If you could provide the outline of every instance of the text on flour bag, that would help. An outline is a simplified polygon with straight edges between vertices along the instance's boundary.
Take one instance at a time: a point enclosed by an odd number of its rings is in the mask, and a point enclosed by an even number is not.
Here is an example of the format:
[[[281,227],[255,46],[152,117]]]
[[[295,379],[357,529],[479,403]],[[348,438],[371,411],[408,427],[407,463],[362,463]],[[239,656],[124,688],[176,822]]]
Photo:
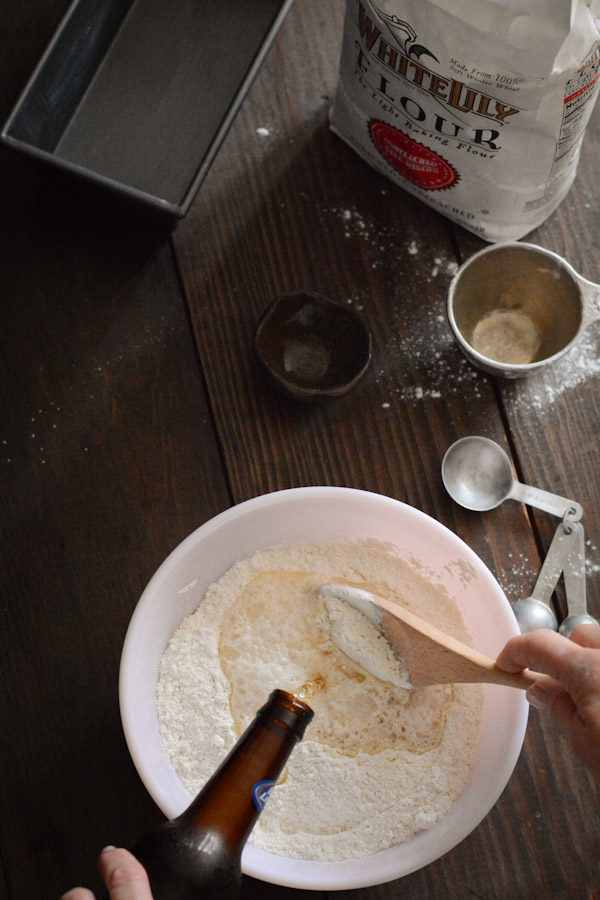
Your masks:
[[[600,0],[379,0],[347,0],[338,85],[330,116],[331,128],[370,164],[412,194],[486,240],[494,242],[519,239],[543,222],[565,197],[575,177],[582,139],[600,87]]]

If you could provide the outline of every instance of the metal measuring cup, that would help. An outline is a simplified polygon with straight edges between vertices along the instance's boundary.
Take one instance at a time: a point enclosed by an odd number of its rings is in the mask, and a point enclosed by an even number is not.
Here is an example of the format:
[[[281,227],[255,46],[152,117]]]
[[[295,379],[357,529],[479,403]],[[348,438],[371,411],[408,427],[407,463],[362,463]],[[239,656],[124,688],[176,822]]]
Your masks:
[[[557,254],[533,244],[512,242],[487,247],[475,254],[459,268],[450,284],[447,309],[450,326],[464,354],[474,365],[491,374],[514,378],[525,376],[557,360],[569,351],[587,326],[600,318],[600,287],[579,275],[567,261]]]
[[[580,521],[572,524],[573,545],[567,559],[563,572],[568,611],[568,615],[562,622],[558,630],[564,637],[569,637],[575,628],[584,624],[598,624],[597,620],[588,613],[586,594],[585,547],[584,529]]]

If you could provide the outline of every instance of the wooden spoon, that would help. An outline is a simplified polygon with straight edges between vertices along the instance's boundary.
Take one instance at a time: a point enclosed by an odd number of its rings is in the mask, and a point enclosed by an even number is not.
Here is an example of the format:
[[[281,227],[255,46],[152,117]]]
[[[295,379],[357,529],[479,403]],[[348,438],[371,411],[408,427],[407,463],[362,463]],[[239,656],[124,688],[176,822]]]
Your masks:
[[[529,688],[541,676],[529,670],[516,674],[507,673],[497,668],[495,661],[448,635],[398,604],[378,595],[344,584],[325,584],[319,590],[324,599],[343,600],[365,615],[385,637],[395,653],[405,661],[412,686],[416,688],[435,684],[458,683],[493,683],[524,689]]]

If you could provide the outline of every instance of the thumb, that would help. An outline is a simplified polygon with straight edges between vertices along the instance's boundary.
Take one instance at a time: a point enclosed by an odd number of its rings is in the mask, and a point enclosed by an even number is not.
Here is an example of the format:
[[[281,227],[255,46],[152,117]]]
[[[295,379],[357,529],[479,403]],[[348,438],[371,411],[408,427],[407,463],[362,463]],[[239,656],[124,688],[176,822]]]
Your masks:
[[[508,672],[517,672],[527,667],[534,668],[562,682],[569,669],[573,654],[577,652],[577,646],[567,638],[547,629],[540,629],[511,638],[499,654],[496,661],[497,667]]]
[[[108,847],[102,851],[99,860],[99,868],[108,889],[111,900],[152,900],[152,895],[147,874],[140,862],[130,853],[124,849]]]

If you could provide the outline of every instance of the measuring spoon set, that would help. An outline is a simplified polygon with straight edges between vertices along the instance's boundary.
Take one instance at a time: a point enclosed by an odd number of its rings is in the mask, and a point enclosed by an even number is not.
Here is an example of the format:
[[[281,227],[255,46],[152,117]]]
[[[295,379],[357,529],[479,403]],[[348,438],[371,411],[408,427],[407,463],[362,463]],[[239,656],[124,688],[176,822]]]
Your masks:
[[[442,479],[447,492],[457,503],[470,510],[487,511],[497,507],[506,499],[514,499],[561,518],[532,593],[529,597],[515,602],[512,607],[522,632],[528,632],[538,628],[551,628],[568,637],[577,626],[597,622],[587,611],[585,570],[585,543],[584,530],[580,520],[583,514],[582,506],[577,502],[514,480],[510,459],[501,447],[490,439],[479,436],[468,436],[457,441],[447,450],[442,462]],[[562,573],[569,613],[559,626],[556,616],[551,606],[551,597]]]

